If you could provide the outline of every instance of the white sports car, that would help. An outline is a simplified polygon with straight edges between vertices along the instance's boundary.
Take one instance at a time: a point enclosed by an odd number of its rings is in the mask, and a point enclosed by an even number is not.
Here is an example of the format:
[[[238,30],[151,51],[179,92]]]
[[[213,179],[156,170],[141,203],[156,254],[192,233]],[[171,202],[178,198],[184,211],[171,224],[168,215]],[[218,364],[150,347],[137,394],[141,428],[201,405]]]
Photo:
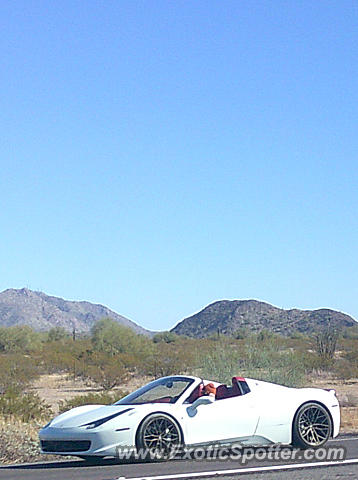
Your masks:
[[[291,444],[303,448],[316,448],[325,444],[329,438],[338,436],[340,424],[340,409],[334,390],[310,388],[291,388],[248,378],[234,377],[230,386],[223,385],[196,377],[179,375],[160,378],[144,386],[112,405],[88,405],[75,408],[56,417],[40,431],[41,450],[44,454],[72,455],[87,459],[110,456],[115,458],[122,449],[146,450],[152,458],[156,454],[168,457],[180,446],[203,446],[213,444],[252,446],[276,444]],[[211,382],[216,390],[216,394],[204,395],[205,387]]]

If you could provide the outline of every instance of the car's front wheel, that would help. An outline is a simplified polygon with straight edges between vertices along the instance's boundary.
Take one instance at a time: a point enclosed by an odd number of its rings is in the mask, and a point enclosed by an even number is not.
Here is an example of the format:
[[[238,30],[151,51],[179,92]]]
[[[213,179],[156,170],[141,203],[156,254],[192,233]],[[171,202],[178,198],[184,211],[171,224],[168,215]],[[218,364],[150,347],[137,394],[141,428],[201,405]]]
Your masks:
[[[332,423],[331,418],[327,410],[320,404],[314,402],[310,402],[301,406],[296,413],[293,423],[293,430],[292,441],[293,445],[302,448],[317,448],[324,445],[332,435]]]
[[[182,432],[176,421],[171,417],[165,414],[153,414],[146,418],[140,426],[137,435],[137,449],[140,450],[141,457],[150,460],[168,460],[174,457],[179,450],[183,442]]]

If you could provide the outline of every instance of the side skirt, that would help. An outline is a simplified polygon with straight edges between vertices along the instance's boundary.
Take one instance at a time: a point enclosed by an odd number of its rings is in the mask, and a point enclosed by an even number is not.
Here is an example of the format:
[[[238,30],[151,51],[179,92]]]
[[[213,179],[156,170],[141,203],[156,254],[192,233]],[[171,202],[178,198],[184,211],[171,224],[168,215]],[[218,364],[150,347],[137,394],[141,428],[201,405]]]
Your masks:
[[[228,447],[235,445],[236,447],[239,446],[245,447],[246,446],[267,446],[272,445],[275,443],[262,436],[253,435],[255,436],[232,438],[228,439],[209,442],[203,442],[187,445],[187,447],[205,447],[213,445],[219,446]]]

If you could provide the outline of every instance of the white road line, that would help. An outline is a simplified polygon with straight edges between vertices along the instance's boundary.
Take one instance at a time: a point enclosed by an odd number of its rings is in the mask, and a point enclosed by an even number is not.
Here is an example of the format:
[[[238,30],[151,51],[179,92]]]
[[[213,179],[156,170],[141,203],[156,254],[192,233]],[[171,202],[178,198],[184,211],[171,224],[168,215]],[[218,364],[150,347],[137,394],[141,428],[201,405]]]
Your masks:
[[[329,466],[345,465],[350,464],[358,464],[358,458],[350,459],[338,461],[307,463],[268,466],[244,468],[227,470],[211,471],[188,473],[182,473],[165,475],[144,477],[120,477],[115,480],[167,480],[183,478],[187,479],[204,477],[209,476],[215,476],[235,474],[254,473],[266,472],[282,470],[300,469]]]
[[[343,438],[335,438],[328,441],[327,443],[331,443],[347,441],[356,440],[358,440],[358,437],[345,437]]]

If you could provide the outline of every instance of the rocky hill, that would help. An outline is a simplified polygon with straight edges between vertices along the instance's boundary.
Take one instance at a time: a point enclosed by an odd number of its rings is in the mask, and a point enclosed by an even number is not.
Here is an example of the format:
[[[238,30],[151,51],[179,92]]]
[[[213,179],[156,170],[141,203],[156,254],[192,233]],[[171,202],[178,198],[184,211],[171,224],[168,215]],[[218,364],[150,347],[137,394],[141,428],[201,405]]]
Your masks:
[[[62,327],[71,332],[75,328],[78,333],[88,333],[95,322],[104,317],[109,317],[121,324],[131,328],[138,333],[148,335],[151,333],[130,320],[112,311],[108,308],[104,306],[84,301],[69,301],[53,296],[49,296],[44,293],[22,288],[24,289],[9,289],[0,293],[0,326],[27,325],[38,331],[47,330],[56,326]]]
[[[352,326],[358,325],[356,321],[350,316],[337,311],[327,309],[311,310],[302,310],[296,309],[286,310],[275,307],[269,304],[255,300],[222,300],[211,304],[199,312],[185,319],[175,326],[171,331],[177,334],[200,338],[215,334],[219,331],[223,334],[232,334],[241,328],[246,328],[255,332],[265,329],[288,336],[295,331],[307,334],[317,330],[330,322],[341,329]]]

